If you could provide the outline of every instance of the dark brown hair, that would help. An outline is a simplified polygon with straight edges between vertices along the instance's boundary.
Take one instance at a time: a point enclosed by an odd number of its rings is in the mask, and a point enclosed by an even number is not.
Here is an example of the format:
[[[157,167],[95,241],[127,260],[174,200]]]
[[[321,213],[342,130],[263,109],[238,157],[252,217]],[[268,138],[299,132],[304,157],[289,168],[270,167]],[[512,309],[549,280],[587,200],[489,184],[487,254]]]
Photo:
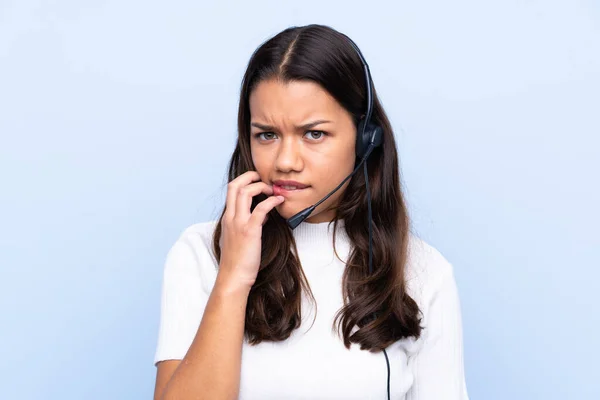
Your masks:
[[[372,121],[383,127],[383,146],[375,149],[367,160],[372,206],[373,230],[373,274],[369,276],[368,261],[369,242],[366,185],[363,173],[357,172],[350,180],[347,188],[340,198],[334,221],[334,247],[338,220],[342,220],[352,248],[346,264],[343,279],[344,305],[335,316],[333,328],[342,332],[344,344],[348,349],[353,342],[359,344],[361,349],[376,352],[403,338],[420,336],[421,332],[419,306],[406,292],[405,274],[410,226],[407,209],[401,189],[398,157],[392,128],[374,90],[374,103]],[[238,113],[238,139],[229,164],[228,178],[229,182],[249,170],[256,170],[251,157],[249,96],[260,81],[276,78],[283,82],[296,81],[311,81],[317,83],[335,98],[352,116],[356,125],[367,109],[364,72],[359,58],[346,36],[328,26],[314,25],[288,28],[263,43],[251,56],[242,82]],[[301,296],[303,289],[314,299],[300,263],[294,237],[284,218],[273,208],[263,228],[262,253],[259,272],[249,295],[245,319],[245,336],[250,344],[257,344],[263,341],[283,341],[301,324]],[[219,243],[224,208],[213,235],[213,250],[219,262],[221,254]],[[253,198],[251,210],[267,196],[262,194]]]

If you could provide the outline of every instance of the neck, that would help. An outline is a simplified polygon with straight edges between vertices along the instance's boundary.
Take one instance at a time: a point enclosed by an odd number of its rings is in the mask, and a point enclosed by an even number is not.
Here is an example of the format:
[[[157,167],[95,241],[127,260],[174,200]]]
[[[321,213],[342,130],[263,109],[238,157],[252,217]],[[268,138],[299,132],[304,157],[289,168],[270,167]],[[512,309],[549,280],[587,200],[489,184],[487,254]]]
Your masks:
[[[303,221],[292,231],[298,245],[330,246],[332,245],[335,221],[312,222]],[[344,222],[342,219],[337,221],[336,241],[347,239]]]

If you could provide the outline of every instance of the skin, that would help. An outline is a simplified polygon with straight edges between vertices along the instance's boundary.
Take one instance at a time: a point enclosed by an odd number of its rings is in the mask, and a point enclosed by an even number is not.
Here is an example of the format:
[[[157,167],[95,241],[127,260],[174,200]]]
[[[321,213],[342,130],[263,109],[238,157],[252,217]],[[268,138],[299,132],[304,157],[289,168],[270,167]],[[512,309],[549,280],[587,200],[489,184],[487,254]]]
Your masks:
[[[274,79],[260,82],[250,95],[249,102],[251,118],[251,149],[254,165],[262,181],[271,186],[276,179],[294,180],[310,186],[309,188],[287,195],[285,201],[276,207],[279,214],[288,219],[298,212],[316,203],[334,189],[352,172],[355,165],[356,128],[350,115],[329,93],[316,83],[308,81],[294,81],[287,83]],[[349,182],[348,180],[340,189],[315,209],[305,222],[316,223],[331,221],[335,215],[335,207],[338,203]],[[318,120],[329,121],[306,128],[301,126]],[[253,124],[262,125],[265,130]]]

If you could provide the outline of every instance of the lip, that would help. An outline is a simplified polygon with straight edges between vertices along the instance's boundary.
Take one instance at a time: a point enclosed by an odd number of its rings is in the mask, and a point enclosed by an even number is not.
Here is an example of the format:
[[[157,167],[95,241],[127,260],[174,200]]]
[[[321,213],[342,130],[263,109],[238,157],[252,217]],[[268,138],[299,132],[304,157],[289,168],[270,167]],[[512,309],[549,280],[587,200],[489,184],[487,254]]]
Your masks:
[[[273,182],[273,187],[274,195],[280,195],[287,196],[291,195],[296,194],[305,190],[310,187],[310,186],[299,183],[300,182],[292,181],[278,180]],[[282,186],[295,186],[299,188],[291,190],[283,188]]]
[[[274,183],[272,184],[279,186],[294,186],[300,188],[298,189],[303,189],[308,187],[308,185],[303,184],[299,182],[291,180],[276,180],[272,182]]]

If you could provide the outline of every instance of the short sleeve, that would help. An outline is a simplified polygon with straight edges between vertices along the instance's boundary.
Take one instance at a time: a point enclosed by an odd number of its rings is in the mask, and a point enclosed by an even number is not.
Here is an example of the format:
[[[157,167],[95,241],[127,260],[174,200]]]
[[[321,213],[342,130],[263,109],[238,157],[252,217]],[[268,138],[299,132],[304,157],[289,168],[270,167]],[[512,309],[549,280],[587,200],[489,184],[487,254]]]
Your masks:
[[[168,252],[164,266],[161,296],[160,317],[157,345],[153,364],[163,360],[179,360],[183,359],[194,339],[204,312],[209,295],[203,288],[200,270],[201,266],[201,261],[192,243],[187,237],[183,235],[175,243]]]
[[[468,400],[468,396],[464,373],[462,321],[459,296],[451,264],[448,263],[431,299],[424,322],[423,339],[422,347],[409,360],[409,365],[412,364],[414,379],[413,384],[406,397],[407,400]]]

